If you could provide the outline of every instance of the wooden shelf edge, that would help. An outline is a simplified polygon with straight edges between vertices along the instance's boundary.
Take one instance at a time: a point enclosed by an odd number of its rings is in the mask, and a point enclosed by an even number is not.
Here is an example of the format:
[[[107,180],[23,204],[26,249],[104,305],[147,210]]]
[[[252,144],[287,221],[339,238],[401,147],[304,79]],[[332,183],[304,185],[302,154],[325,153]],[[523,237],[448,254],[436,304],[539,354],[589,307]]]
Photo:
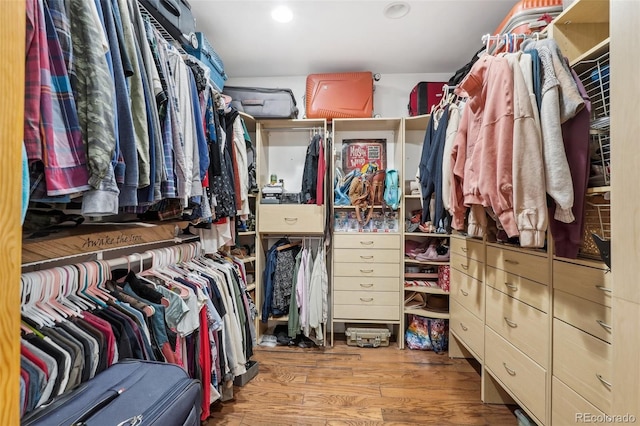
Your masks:
[[[339,209],[349,209],[354,210],[356,207],[352,205],[335,205],[333,206],[334,210]],[[382,205],[373,205],[374,209],[381,209],[383,208]],[[397,211],[401,209],[399,208],[395,210],[394,210],[387,206],[386,209],[390,210],[391,211]]]
[[[249,236],[256,235],[256,231],[240,231],[242,232],[238,232],[238,236]]]
[[[570,66],[573,67],[583,61],[597,58],[598,57],[603,54],[605,50],[608,50],[610,42],[610,37],[606,38],[592,48],[575,58],[571,61]]]
[[[428,265],[426,266],[433,265],[442,266],[449,265],[451,261],[422,261],[413,259],[405,258],[403,263],[410,265]]]
[[[422,293],[433,294],[449,295],[449,292],[447,292],[438,287],[416,286],[406,286],[405,288],[404,286],[404,291],[413,291]]]
[[[587,190],[586,194],[589,195],[593,195],[606,193],[611,191],[611,186],[603,186],[599,187],[593,187],[587,188]]]
[[[180,230],[187,226],[188,222],[181,221],[157,224],[147,224],[81,225],[76,228],[65,230],[65,233],[58,236],[54,234],[40,239],[22,239],[22,266],[29,266],[35,263],[58,260],[95,253],[148,245],[173,242],[180,243],[196,239],[195,235],[181,235]]]
[[[407,236],[427,237],[442,238],[447,238],[451,236],[451,234],[434,233],[416,232],[405,232],[404,235]]]
[[[449,319],[450,316],[448,312],[430,311],[432,310],[417,308],[406,308],[405,306],[404,311],[405,314],[411,314],[420,316],[425,317],[439,319]]]

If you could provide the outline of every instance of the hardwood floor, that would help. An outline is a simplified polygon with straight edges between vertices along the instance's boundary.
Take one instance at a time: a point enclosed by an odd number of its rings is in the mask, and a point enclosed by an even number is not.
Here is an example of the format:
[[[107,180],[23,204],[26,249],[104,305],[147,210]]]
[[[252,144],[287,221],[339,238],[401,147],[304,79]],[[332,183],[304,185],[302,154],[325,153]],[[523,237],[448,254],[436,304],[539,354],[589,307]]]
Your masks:
[[[243,387],[234,387],[234,400],[213,404],[211,417],[206,425],[426,425],[518,425],[513,406],[483,404],[480,400],[480,377],[477,363],[461,359],[450,359],[447,354],[438,354],[428,351],[399,350],[396,345],[372,349],[347,346],[344,341],[337,341],[333,348],[304,349],[296,347],[257,348],[253,359],[259,362],[259,374]]]

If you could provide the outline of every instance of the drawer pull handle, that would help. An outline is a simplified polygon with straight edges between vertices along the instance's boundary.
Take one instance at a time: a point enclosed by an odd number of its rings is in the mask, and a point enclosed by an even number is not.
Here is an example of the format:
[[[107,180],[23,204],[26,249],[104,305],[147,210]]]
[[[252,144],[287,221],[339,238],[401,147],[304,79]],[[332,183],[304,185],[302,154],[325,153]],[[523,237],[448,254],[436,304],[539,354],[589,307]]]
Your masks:
[[[503,365],[508,374],[512,376],[516,376],[516,374],[515,370],[510,369],[504,361],[503,364]]]
[[[460,289],[460,293],[461,292],[463,296],[468,296],[469,294],[470,293],[463,291],[465,290]]]
[[[600,382],[601,382],[605,385],[610,388],[612,387],[612,384],[604,379],[603,376],[597,373],[596,372],[596,376]]]
[[[603,321],[601,320],[596,320],[597,323],[604,328],[608,330],[611,330],[612,328],[612,326],[607,324]]]
[[[285,222],[290,223],[296,223],[298,219],[297,217],[286,217],[284,218]]]
[[[360,258],[364,260],[368,260],[373,259],[374,256],[373,255],[365,256],[361,255]]]
[[[369,269],[363,270],[365,269],[360,269],[360,272],[363,273],[372,273],[373,271],[373,269]]]
[[[511,290],[513,291],[517,291],[518,289],[518,287],[514,284],[505,282],[504,284]]]
[[[611,293],[613,289],[605,287],[600,285],[596,285],[595,287],[600,290],[606,292]]]
[[[465,247],[461,247],[461,250],[466,253],[468,250],[469,249]]]
[[[373,245],[374,243],[374,241],[370,241],[372,240],[368,241],[360,241],[360,244],[363,245]]]
[[[506,317],[504,317],[504,319],[508,326],[512,327],[513,328],[517,328],[518,324],[510,320]]]
[[[361,298],[359,299],[363,302],[372,302],[373,300],[373,298]]]
[[[460,323],[460,327],[461,327],[463,331],[468,331],[468,328],[462,323]]]
[[[373,287],[373,283],[360,283],[360,286],[364,288],[369,288]]]
[[[509,259],[507,259],[503,260],[507,263],[513,264],[514,265],[518,265],[519,263],[518,261]]]
[[[469,266],[461,263],[460,266],[461,264],[461,266],[464,270],[468,270]]]

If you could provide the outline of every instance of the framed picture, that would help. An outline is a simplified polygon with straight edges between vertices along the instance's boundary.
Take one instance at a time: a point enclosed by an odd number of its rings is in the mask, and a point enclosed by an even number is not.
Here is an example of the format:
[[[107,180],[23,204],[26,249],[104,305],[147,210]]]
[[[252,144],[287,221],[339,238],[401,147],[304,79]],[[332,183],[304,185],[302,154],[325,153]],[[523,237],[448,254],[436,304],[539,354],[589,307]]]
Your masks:
[[[355,169],[359,169],[366,164],[371,163],[376,163],[379,170],[386,170],[386,139],[342,139],[342,167],[344,175]]]

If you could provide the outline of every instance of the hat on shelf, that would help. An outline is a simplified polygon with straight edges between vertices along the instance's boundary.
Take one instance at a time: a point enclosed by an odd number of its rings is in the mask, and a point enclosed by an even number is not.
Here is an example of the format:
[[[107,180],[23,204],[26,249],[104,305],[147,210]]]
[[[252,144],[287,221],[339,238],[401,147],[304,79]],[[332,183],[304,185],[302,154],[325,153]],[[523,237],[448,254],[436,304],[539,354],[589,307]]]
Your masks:
[[[427,298],[426,304],[425,308],[432,311],[443,312],[448,312],[449,308],[449,298],[445,295],[434,294],[430,294]]]

